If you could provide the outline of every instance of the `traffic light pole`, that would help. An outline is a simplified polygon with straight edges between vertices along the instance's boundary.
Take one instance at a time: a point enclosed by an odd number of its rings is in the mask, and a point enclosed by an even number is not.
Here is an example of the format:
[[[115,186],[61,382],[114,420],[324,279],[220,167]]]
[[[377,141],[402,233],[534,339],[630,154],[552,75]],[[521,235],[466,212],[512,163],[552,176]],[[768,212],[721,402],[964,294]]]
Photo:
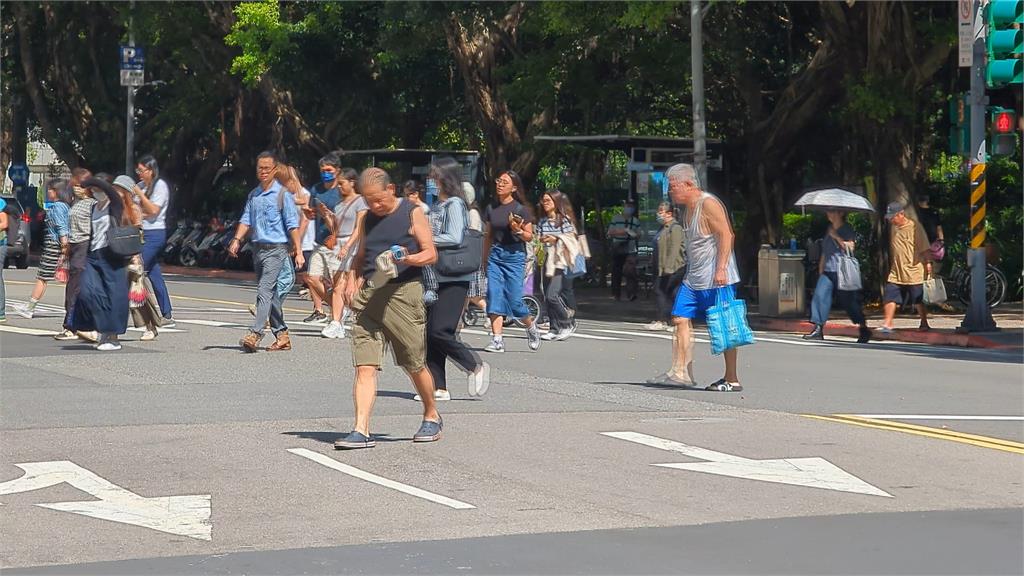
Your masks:
[[[997,328],[986,300],[985,277],[986,273],[985,226],[986,204],[985,199],[986,185],[985,181],[987,157],[986,144],[986,109],[988,102],[985,79],[986,67],[986,31],[981,0],[974,0],[973,5],[975,29],[980,31],[975,37],[973,48],[973,63],[971,69],[970,96],[971,113],[970,124],[970,160],[969,165],[970,187],[970,246],[967,257],[967,264],[970,270],[971,299],[968,309],[958,331],[965,332],[991,331]]]

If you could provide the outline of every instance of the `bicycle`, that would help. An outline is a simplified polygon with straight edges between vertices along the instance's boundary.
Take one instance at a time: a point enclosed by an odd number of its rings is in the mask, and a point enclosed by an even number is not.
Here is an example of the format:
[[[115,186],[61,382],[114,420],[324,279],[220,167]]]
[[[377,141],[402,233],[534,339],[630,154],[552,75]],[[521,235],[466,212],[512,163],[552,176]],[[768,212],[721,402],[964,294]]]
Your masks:
[[[1003,272],[997,267],[991,264],[986,264],[985,277],[985,300],[990,308],[994,308],[1004,301],[1008,287],[1008,282]],[[970,270],[961,265],[959,260],[954,260],[953,266],[949,275],[944,278],[948,290],[952,291],[960,302],[965,305],[969,305],[971,300],[971,274]]]

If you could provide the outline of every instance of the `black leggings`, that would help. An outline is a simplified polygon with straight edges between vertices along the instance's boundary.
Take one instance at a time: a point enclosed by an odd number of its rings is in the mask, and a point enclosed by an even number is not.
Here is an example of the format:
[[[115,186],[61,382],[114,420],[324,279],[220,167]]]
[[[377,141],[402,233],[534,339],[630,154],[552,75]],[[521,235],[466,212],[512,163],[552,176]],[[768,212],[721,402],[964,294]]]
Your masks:
[[[445,363],[449,358],[463,369],[470,372],[474,371],[483,363],[478,355],[457,337],[456,331],[463,312],[469,287],[469,282],[445,282],[439,284],[437,301],[428,308],[427,321],[427,343],[426,363],[437,389],[447,389]]]

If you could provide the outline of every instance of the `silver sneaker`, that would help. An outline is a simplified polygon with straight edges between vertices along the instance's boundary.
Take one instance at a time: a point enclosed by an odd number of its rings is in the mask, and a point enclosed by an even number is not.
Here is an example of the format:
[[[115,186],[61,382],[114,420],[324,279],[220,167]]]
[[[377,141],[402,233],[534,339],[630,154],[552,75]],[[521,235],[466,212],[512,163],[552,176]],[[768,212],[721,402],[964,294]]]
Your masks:
[[[541,344],[541,336],[537,327],[535,323],[534,325],[527,329],[528,346],[531,350],[535,351],[539,349]]]
[[[503,341],[495,340],[492,339],[491,343],[488,344],[483,350],[487,352],[498,353],[504,353],[505,349]]]
[[[571,328],[564,328],[566,329],[559,330],[554,339],[558,341],[564,341],[570,338],[575,331]]]
[[[28,319],[32,319],[35,312],[26,305],[17,305],[13,307],[15,313],[24,318]]]

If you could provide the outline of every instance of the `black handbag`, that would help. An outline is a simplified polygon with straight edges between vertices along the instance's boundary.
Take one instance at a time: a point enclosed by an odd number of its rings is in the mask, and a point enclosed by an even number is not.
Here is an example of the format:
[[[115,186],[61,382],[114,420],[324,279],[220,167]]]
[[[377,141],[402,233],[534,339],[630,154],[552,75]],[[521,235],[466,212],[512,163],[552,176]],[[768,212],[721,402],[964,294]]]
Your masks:
[[[116,226],[112,218],[111,225],[108,231],[108,248],[113,254],[123,257],[127,259],[142,252],[143,238],[143,233],[141,228],[136,226]]]
[[[442,276],[460,276],[475,273],[480,267],[482,262],[483,234],[479,231],[466,227],[463,231],[463,237],[461,243],[455,246],[437,248],[438,257],[434,267]],[[461,208],[466,211],[464,204],[458,203]],[[468,217],[463,220],[468,222]],[[447,221],[443,224],[447,227]]]

